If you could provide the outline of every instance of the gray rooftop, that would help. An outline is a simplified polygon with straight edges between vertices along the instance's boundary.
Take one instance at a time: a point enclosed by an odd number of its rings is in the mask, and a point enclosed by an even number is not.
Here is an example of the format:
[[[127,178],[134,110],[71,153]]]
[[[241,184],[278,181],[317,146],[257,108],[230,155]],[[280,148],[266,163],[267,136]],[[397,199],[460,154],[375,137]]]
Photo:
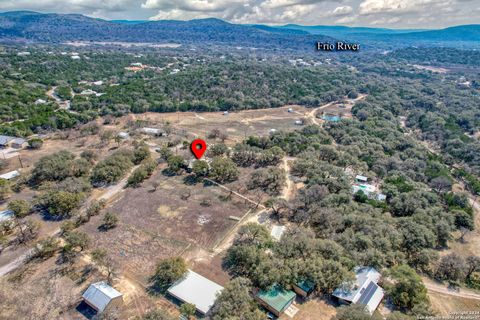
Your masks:
[[[223,289],[223,287],[212,281],[190,270],[188,270],[187,274],[181,279],[174,284],[167,290],[169,294],[182,301],[187,303],[194,304],[199,312],[206,315],[214,304],[217,296]]]
[[[122,294],[110,286],[106,282],[102,281],[90,285],[83,295],[82,297],[91,305],[95,307],[99,312],[103,312],[110,302],[114,299],[118,297],[122,296]]]

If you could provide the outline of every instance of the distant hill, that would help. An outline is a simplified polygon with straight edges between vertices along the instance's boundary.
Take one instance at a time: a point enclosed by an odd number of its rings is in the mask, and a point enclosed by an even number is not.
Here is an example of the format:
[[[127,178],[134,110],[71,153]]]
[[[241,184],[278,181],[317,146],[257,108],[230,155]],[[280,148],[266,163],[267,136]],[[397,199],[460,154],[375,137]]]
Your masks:
[[[0,13],[0,40],[21,40],[37,42],[58,43],[69,41],[115,41],[138,42],[171,42],[183,44],[217,44],[261,48],[282,48],[302,51],[306,50],[313,51],[316,41],[335,41],[329,37],[313,35],[303,32],[294,31],[290,32],[267,27],[257,27],[233,24],[217,19],[204,19],[185,21],[164,20],[160,21],[108,21],[75,14],[44,14],[32,12],[20,11]]]
[[[418,32],[413,32],[393,35],[394,38],[411,39],[419,40],[440,41],[480,41],[480,23],[475,25],[466,25],[451,27],[439,30],[433,30]]]
[[[304,31],[311,34],[322,34],[334,37],[350,35],[361,34],[369,35],[374,34],[388,34],[405,33],[418,31],[422,31],[424,30],[401,29],[374,28],[364,27],[333,26],[305,26],[293,24],[283,25],[277,28],[292,30],[299,30]]]
[[[330,26],[304,26],[292,24],[279,27],[284,30],[298,30],[305,31],[311,34],[320,34],[336,38],[345,38],[355,40],[388,41],[420,41],[429,42],[433,41],[438,42],[461,41],[465,42],[472,41],[476,42],[480,41],[480,25],[468,25],[456,26],[438,30],[399,29],[374,28],[362,27]]]

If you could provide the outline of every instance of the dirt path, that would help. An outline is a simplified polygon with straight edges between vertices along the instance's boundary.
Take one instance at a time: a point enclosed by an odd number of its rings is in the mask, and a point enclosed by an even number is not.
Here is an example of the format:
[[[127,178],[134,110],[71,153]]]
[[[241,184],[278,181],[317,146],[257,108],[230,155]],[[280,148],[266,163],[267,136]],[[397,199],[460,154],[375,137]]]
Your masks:
[[[283,190],[282,194],[282,198],[283,198],[288,201],[294,196],[295,192],[295,185],[291,178],[290,171],[291,173],[291,167],[290,169],[289,161],[293,161],[296,159],[292,157],[286,157],[283,159],[282,166],[286,173],[286,186]]]
[[[462,298],[469,299],[480,300],[480,294],[473,291],[471,291],[467,289],[460,289],[457,291],[450,289],[444,285],[442,284],[437,283],[427,278],[423,278],[423,282],[428,291],[457,297]]]

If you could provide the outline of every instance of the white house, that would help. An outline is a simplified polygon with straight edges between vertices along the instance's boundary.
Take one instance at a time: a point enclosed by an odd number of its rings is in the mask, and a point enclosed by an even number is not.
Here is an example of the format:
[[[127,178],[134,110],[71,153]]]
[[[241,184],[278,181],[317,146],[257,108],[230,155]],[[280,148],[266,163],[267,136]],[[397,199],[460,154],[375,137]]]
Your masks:
[[[102,281],[90,285],[83,295],[82,297],[85,302],[94,309],[98,312],[102,312],[109,308],[114,307],[120,306],[123,302],[122,294],[110,286],[106,282]]]
[[[198,312],[204,315],[208,313],[214,304],[217,297],[223,289],[223,287],[212,281],[190,270],[189,269],[186,275],[171,286],[167,291],[170,295],[183,302],[193,304],[195,305]]]
[[[377,285],[382,275],[378,271],[371,267],[355,267],[356,281],[353,283],[345,283],[336,289],[334,291],[332,295],[340,301],[338,302],[349,304],[357,304],[364,305],[366,310],[371,314],[375,311],[382,300],[384,296],[384,290]]]

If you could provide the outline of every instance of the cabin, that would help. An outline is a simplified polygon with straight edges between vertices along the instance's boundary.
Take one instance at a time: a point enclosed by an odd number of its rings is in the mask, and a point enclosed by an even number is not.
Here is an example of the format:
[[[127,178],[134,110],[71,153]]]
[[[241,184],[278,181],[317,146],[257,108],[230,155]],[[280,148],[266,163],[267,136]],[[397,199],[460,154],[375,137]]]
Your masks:
[[[123,299],[122,294],[109,285],[104,281],[91,284],[88,288],[84,293],[82,297],[84,302],[98,312],[101,313],[113,307],[120,307],[123,303]]]
[[[358,266],[354,270],[356,277],[355,283],[345,283],[333,291],[333,297],[337,299],[340,304],[357,304],[365,306],[365,310],[372,314],[378,307],[384,296],[384,291],[378,284],[382,275],[378,271],[371,267]]]
[[[263,290],[259,291],[256,295],[256,300],[264,307],[273,314],[279,318],[290,306],[294,301],[296,297],[295,291],[287,290],[283,289],[280,285],[275,285],[268,290]]]
[[[223,289],[223,287],[216,283],[190,270],[188,270],[187,274],[171,286],[167,291],[169,295],[183,302],[195,305],[196,311],[202,315],[206,315],[210,310],[214,304],[217,297]]]
[[[313,292],[315,287],[315,283],[311,281],[305,279],[298,282],[292,285],[293,289],[297,295],[302,296],[300,297],[306,298]]]

